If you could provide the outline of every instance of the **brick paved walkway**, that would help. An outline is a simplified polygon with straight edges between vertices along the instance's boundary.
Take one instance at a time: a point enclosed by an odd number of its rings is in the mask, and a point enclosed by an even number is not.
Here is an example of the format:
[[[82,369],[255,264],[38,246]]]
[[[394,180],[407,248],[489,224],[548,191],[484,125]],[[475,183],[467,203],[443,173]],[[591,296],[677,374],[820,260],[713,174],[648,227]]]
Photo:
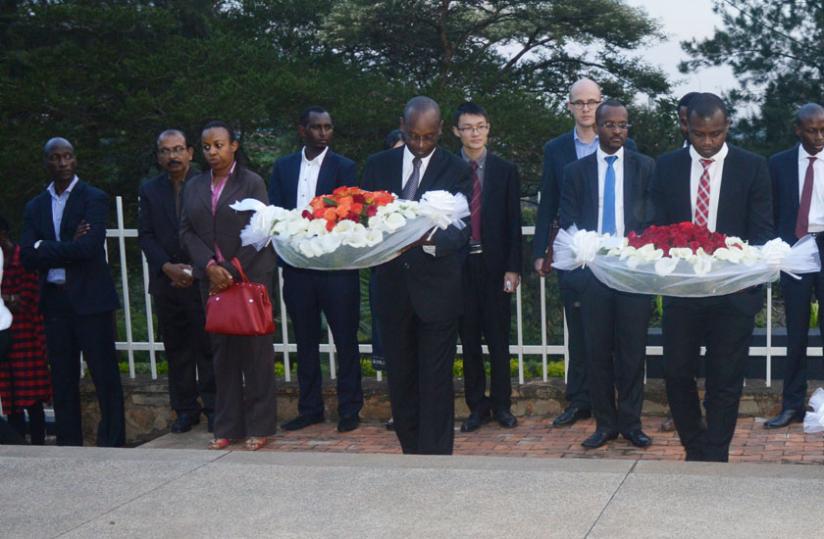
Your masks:
[[[666,433],[659,430],[663,417],[644,417],[644,429],[653,439],[653,445],[645,450],[636,448],[620,438],[597,450],[585,450],[579,443],[594,431],[594,420],[580,421],[570,428],[552,428],[549,418],[519,418],[519,425],[513,429],[504,429],[495,424],[486,425],[474,433],[466,434],[455,431],[455,454],[499,456],[601,458],[667,460],[683,460],[684,454],[675,432]],[[732,462],[754,462],[824,464],[824,434],[805,435],[799,422],[783,429],[769,430],[763,429],[763,419],[739,418],[730,453]],[[386,430],[382,423],[365,423],[355,431],[344,434],[337,433],[334,423],[329,422],[294,432],[279,432],[266,447],[265,451],[298,451],[364,453],[401,453],[395,434]],[[242,450],[242,443],[229,447],[233,450]]]

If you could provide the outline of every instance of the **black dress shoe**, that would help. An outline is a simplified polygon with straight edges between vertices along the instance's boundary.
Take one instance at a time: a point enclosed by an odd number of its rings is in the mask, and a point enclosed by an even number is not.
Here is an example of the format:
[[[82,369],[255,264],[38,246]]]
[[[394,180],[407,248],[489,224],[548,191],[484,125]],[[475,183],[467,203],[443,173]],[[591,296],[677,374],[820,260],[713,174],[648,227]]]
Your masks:
[[[512,428],[516,426],[518,422],[516,417],[508,410],[499,410],[494,414],[494,418],[499,424],[501,426],[505,428]]]
[[[292,431],[299,430],[314,424],[322,423],[324,421],[324,417],[321,413],[321,415],[310,416],[306,415],[300,415],[293,419],[282,424],[281,427],[287,431]]]
[[[788,425],[793,422],[803,422],[804,416],[804,412],[800,412],[787,409],[789,410],[784,410],[778,415],[772,418],[764,423],[764,428],[771,429],[786,427]]]
[[[347,432],[355,430],[360,425],[360,419],[358,415],[352,416],[345,416],[340,418],[338,422],[337,429],[339,433]]]
[[[491,421],[489,410],[482,412],[471,412],[467,420],[462,423],[461,428],[461,432],[472,432],[480,428],[482,425]]]
[[[591,449],[599,448],[608,442],[617,438],[618,434],[617,432],[596,431],[596,432],[582,442],[581,445],[586,448]]]
[[[190,431],[194,425],[199,424],[199,414],[180,413],[171,426],[171,433],[184,433]]]
[[[553,426],[558,427],[573,425],[576,421],[583,419],[591,418],[591,411],[587,409],[581,409],[574,406],[570,406],[553,421]]]
[[[621,435],[633,445],[640,448],[645,448],[649,447],[652,443],[652,439],[645,433],[639,429]]]
[[[394,431],[394,422],[393,418],[391,418],[385,422],[385,426],[386,430],[393,431]]]

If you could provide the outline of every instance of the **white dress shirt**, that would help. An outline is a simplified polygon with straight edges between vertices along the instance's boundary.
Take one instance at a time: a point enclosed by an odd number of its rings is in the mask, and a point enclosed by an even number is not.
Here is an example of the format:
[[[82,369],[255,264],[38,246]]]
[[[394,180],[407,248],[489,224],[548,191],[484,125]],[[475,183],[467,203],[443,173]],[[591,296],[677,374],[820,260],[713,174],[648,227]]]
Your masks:
[[[75,175],[68,187],[63,192],[58,195],[53,181],[48,185],[47,190],[51,196],[52,213],[55,239],[61,242],[60,232],[63,214],[69,197],[73,189],[79,180],[77,176]],[[66,275],[65,268],[53,268],[48,271],[46,279],[48,283],[59,284],[65,284],[66,280]],[[40,245],[37,243],[35,248]]]
[[[12,322],[12,314],[4,304],[2,297],[0,295],[0,331],[7,330],[11,326]],[[4,262],[2,249],[0,249],[0,285],[2,284],[3,274],[3,268]]]
[[[305,146],[301,151],[301,161],[297,193],[296,206],[297,209],[305,209],[316,195],[317,183],[320,169],[329,148],[327,146],[321,153],[311,160],[307,159]]]
[[[728,148],[725,142],[721,149],[714,155],[708,158],[705,158],[699,155],[693,146],[690,146],[689,151],[691,158],[690,191],[692,214],[694,223],[698,192],[700,181],[704,168],[700,161],[702,159],[712,159],[713,163],[708,167],[708,171],[710,179],[710,202],[707,223],[707,228],[714,232],[716,228],[719,198],[722,180],[724,161],[728,152]]]
[[[413,171],[413,160],[415,157],[411,152],[407,146],[404,146],[402,176],[402,191],[405,186]],[[426,170],[433,154],[437,151],[437,146],[428,156],[421,158],[421,163],[419,173],[419,186],[423,179]],[[400,193],[396,193],[396,195],[400,195]]]
[[[618,157],[613,163],[613,168],[615,172],[615,194],[614,198],[615,206],[615,213],[616,236],[623,237],[625,232],[624,220],[623,189],[624,167],[624,149],[623,147],[613,154],[607,154],[599,146],[596,152],[596,157],[598,168],[598,232],[602,234],[603,228],[603,211],[605,182],[605,178],[607,167],[606,157],[613,156]]]
[[[809,214],[808,229],[809,233],[818,233],[824,231],[824,150],[814,155],[809,154],[800,144],[798,153],[799,193],[799,204],[801,199],[806,173],[809,163],[809,157],[816,157],[813,167],[814,172],[813,187]]]

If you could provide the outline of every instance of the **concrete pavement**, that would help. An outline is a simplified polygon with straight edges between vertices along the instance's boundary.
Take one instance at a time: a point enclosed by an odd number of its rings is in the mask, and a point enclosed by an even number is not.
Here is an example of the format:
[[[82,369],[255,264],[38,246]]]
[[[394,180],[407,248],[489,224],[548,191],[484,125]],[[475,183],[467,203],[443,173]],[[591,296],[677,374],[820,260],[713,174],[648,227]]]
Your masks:
[[[466,456],[424,457],[385,455],[147,449],[115,449],[0,446],[0,537],[390,537],[686,537],[709,536],[738,537],[811,537],[820,535],[824,522],[821,501],[824,467],[757,464],[719,464],[596,459],[534,459]]]

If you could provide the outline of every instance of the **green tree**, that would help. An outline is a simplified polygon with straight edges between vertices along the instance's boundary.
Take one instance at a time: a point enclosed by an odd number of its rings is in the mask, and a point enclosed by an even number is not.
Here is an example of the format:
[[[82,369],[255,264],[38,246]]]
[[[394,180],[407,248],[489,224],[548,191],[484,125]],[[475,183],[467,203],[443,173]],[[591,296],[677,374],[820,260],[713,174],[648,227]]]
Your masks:
[[[713,10],[722,17],[722,26],[708,39],[683,42],[682,47],[693,57],[679,66],[683,72],[707,66],[729,65],[739,80],[739,88],[730,92],[729,97],[734,109],[756,107],[757,112],[748,115],[736,124],[735,134],[742,144],[767,155],[791,145],[795,140],[791,119],[798,106],[807,102],[824,102],[824,88],[821,83],[824,71],[824,3],[818,0],[789,0],[781,2],[766,0],[715,0]]]

